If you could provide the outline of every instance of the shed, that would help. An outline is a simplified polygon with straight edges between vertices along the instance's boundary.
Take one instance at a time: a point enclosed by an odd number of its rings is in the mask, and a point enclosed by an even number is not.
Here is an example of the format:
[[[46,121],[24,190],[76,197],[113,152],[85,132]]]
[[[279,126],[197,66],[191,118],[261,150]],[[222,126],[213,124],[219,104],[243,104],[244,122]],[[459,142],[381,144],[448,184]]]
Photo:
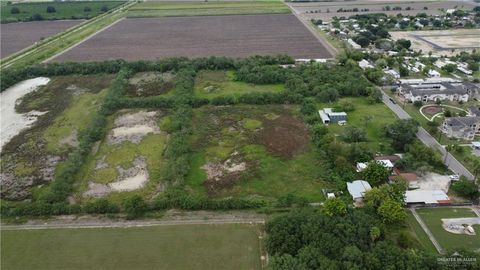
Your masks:
[[[366,192],[371,189],[371,187],[369,183],[363,180],[356,180],[352,182],[347,182],[347,189],[350,194],[355,201],[364,199],[363,198],[365,193]]]
[[[448,204],[450,203],[450,199],[447,195],[443,190],[408,190],[405,194],[405,202],[408,204]]]

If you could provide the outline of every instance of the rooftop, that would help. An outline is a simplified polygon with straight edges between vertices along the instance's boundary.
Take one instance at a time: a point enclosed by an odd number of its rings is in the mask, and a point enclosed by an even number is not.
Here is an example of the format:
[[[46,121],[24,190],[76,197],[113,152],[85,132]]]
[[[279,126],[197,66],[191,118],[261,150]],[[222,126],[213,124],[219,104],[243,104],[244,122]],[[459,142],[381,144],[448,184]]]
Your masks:
[[[352,182],[347,182],[347,188],[350,194],[352,195],[353,199],[362,198],[364,197],[365,192],[371,189],[371,187],[369,183],[363,180],[356,180]]]
[[[408,190],[405,194],[405,202],[408,203],[416,203],[435,204],[448,203],[450,200],[446,193],[444,191],[440,190]]]

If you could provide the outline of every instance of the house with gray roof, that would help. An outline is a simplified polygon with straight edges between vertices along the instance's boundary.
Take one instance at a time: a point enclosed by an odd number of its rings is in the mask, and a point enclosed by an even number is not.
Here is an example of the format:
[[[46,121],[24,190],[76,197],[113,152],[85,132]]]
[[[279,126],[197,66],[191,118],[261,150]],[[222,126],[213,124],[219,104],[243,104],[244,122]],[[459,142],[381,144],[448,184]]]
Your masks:
[[[400,93],[405,97],[405,99],[413,103],[416,101],[429,102],[442,101],[446,100],[454,102],[467,102],[472,94],[478,91],[478,87],[473,84],[469,83],[460,83],[442,82],[440,83],[429,83],[407,84],[401,84],[399,88]]]
[[[475,135],[479,133],[480,127],[480,116],[468,116],[466,117],[452,117],[446,118],[442,125],[441,130],[447,137],[460,139],[467,140],[473,140]]]

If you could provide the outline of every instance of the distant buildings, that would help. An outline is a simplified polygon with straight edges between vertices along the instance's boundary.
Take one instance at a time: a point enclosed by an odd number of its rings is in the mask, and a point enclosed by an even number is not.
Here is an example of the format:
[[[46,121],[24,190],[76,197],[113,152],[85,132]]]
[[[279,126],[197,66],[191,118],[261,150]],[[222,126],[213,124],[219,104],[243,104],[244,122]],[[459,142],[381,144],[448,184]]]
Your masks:
[[[462,102],[467,102],[472,94],[473,95],[478,91],[478,87],[473,84],[469,83],[452,83],[448,82],[434,83],[427,83],[423,82],[415,83],[412,82],[400,84],[399,91],[408,101],[413,102],[417,101],[426,102],[432,101],[431,102],[447,100],[451,101]]]
[[[330,108],[325,108],[321,110],[319,110],[319,114],[321,119],[324,124],[335,123],[343,124],[346,122],[347,118],[347,114],[344,112],[332,112],[334,111]]]
[[[361,46],[351,39],[347,39],[347,43],[354,49],[361,49]]]
[[[383,167],[388,169],[390,172],[394,167],[393,163],[388,159],[377,159],[373,162],[376,162],[382,165],[383,165]],[[357,162],[356,166],[357,170],[357,172],[361,172],[367,168],[369,163],[367,162]]]
[[[359,64],[358,62],[360,69],[361,67],[364,71],[365,70],[369,68],[373,68],[375,67],[371,64],[370,63],[368,60],[362,59],[363,60],[359,61]]]
[[[475,136],[479,131],[480,127],[480,116],[468,116],[466,117],[452,117],[446,118],[442,125],[441,130],[448,137],[461,139],[466,140],[473,140]]]

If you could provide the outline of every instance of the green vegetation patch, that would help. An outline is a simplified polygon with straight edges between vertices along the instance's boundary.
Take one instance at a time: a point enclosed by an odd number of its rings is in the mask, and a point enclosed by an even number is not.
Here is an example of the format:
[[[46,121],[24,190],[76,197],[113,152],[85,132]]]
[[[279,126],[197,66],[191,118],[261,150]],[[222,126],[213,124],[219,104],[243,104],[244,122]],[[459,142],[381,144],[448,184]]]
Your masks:
[[[128,96],[138,97],[155,96],[169,93],[169,91],[173,89],[174,85],[174,75],[170,73],[150,72],[144,72],[135,74],[129,81],[130,87],[128,90]]]
[[[143,196],[149,196],[159,187],[161,177],[162,167],[166,164],[163,158],[163,154],[169,136],[167,132],[159,128],[159,124],[165,116],[165,112],[161,111],[154,111],[124,110],[115,114],[109,118],[108,131],[106,136],[94,151],[88,158],[78,176],[79,182],[77,198],[81,200],[86,198],[99,196],[102,197],[107,195],[114,201],[120,200],[132,191]],[[121,190],[113,190],[104,194],[93,192],[89,186],[89,183],[94,183],[107,185],[143,174],[147,174],[147,181],[145,185],[138,189],[126,190],[129,192],[116,192]]]
[[[261,269],[259,236],[263,231],[262,226],[233,224],[234,225],[185,225],[120,228],[57,229],[33,230],[1,230],[2,241],[1,268],[8,269],[145,269]]]
[[[459,218],[478,217],[470,208],[427,208],[423,209],[417,209],[417,212],[440,244],[445,249],[465,248],[474,251],[480,250],[480,234],[473,235],[457,234],[448,232],[443,228],[441,219],[454,218]],[[477,232],[480,230],[480,226],[474,224],[474,228]]]
[[[141,2],[130,9],[127,16],[130,17],[157,17],[180,16],[201,16],[224,15],[236,15],[259,14],[283,14],[292,12],[282,1],[274,1],[217,1],[213,2],[209,1],[185,2],[157,2],[153,1],[147,2]]]
[[[28,21],[53,20],[78,19],[89,19],[98,15],[106,12],[126,2],[124,1],[75,1],[61,2],[54,1],[50,2],[26,3],[18,3],[2,5],[1,12],[1,22],[3,23],[7,22]]]
[[[382,152],[388,152],[390,147],[390,140],[384,136],[384,126],[393,123],[396,118],[392,111],[387,108],[383,103],[369,103],[367,99],[363,97],[349,97],[345,98],[341,98],[338,102],[332,103],[326,103],[318,104],[318,109],[329,108],[333,108],[338,111],[342,111],[347,103],[353,105],[353,111],[346,111],[347,115],[347,123],[344,127],[337,124],[329,124],[328,129],[337,136],[339,140],[342,140],[345,134],[345,130],[349,127],[355,127],[365,131],[366,139],[363,143],[370,149]]]
[[[206,107],[195,110],[192,143],[194,152],[191,163],[191,169],[186,179],[187,189],[196,194],[205,194],[216,197],[236,196],[240,197],[256,195],[273,198],[294,194],[305,198],[311,201],[318,201],[323,200],[322,189],[328,186],[323,177],[322,161],[309,142],[308,130],[303,122],[298,116],[296,107],[272,105],[273,106],[240,106]]]
[[[196,77],[194,92],[198,97],[211,98],[228,95],[231,96],[239,96],[246,93],[263,92],[282,92],[285,88],[283,84],[269,84],[259,85],[236,81],[234,72],[230,71],[200,71]]]

